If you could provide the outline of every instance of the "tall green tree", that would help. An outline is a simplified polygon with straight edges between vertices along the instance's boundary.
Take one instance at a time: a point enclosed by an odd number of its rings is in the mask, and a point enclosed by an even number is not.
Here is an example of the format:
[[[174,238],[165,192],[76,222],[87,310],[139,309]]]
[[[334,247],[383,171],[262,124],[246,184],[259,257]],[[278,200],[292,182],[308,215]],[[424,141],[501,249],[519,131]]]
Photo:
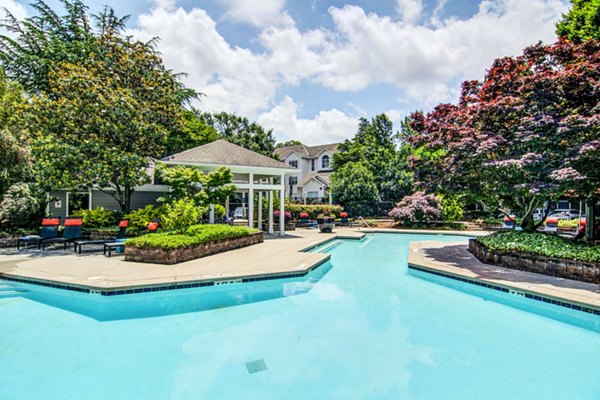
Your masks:
[[[232,143],[267,156],[272,157],[275,149],[276,141],[271,130],[266,129],[256,122],[250,122],[247,118],[224,112],[219,113],[204,113],[200,116],[204,122],[216,129],[220,137]]]
[[[349,212],[356,216],[369,216],[373,214],[374,204],[378,202],[380,199],[374,177],[370,170],[361,162],[357,162],[351,161],[342,166],[338,171],[331,176],[331,188],[335,202],[344,205]]]
[[[219,134],[216,129],[206,123],[201,117],[201,112],[195,109],[182,111],[182,126],[180,130],[173,130],[168,137],[165,149],[165,155],[170,155],[215,141],[219,139]]]
[[[571,0],[572,7],[566,15],[563,15],[563,19],[556,24],[556,32],[558,36],[578,43],[591,39],[600,40],[600,0]]]
[[[39,14],[21,21],[9,20],[18,37],[4,44],[1,50],[8,71],[18,75],[23,71],[22,81],[32,96],[23,117],[23,126],[28,132],[39,182],[45,189],[97,187],[114,197],[123,211],[129,211],[131,196],[136,187],[148,181],[146,170],[150,158],[163,156],[169,133],[183,129],[182,106],[195,96],[180,83],[178,76],[165,68],[153,41],[144,43],[125,36],[123,19],[116,18],[111,8],[92,18],[96,21],[95,28],[90,27],[87,9],[80,1],[65,2],[66,16],[59,16],[40,0],[34,4]],[[53,59],[53,46],[59,46],[64,34],[68,40]],[[37,47],[47,50],[39,54],[39,61],[48,68],[36,69]],[[69,42],[70,35],[78,39]]]
[[[372,174],[376,188],[376,196],[383,201],[397,201],[410,192],[411,181],[406,166],[406,158],[403,152],[397,151],[398,135],[393,132],[393,126],[391,121],[384,113],[375,117],[370,121],[361,117],[357,133],[352,139],[344,141],[339,147],[333,158],[333,165],[334,175],[338,175],[345,171],[344,166],[350,163],[360,163]]]
[[[84,62],[90,54],[98,54],[102,53],[91,19],[87,13],[88,8],[81,0],[59,0],[65,10],[65,15],[60,15],[42,0],[37,0],[29,5],[37,13],[31,17],[21,21],[5,9],[6,15],[0,26],[13,35],[0,35],[0,59],[8,75],[18,81],[28,93],[51,93],[50,74],[64,63],[79,64]],[[104,34],[111,31],[118,31],[124,28],[127,18],[116,18],[112,9],[107,9],[97,18],[98,30]]]
[[[25,105],[21,87],[17,84],[9,80],[1,69],[0,72],[0,198],[12,184],[30,179],[31,167],[31,158],[30,151],[24,140],[17,118],[20,110]]]
[[[289,140],[287,141],[278,143],[276,147],[278,148],[292,146],[299,145],[303,144],[298,140]]]

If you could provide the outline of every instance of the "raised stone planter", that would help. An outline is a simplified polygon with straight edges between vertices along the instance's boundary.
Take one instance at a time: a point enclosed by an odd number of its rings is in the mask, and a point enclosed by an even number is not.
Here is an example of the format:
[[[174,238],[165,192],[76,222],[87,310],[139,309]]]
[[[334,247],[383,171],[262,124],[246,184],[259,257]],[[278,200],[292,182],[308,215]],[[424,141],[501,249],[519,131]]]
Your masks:
[[[207,242],[202,244],[186,248],[171,250],[166,250],[158,248],[144,248],[132,246],[125,246],[125,261],[129,261],[162,264],[174,264],[191,260],[223,252],[245,247],[263,242],[263,232],[258,232],[248,236],[232,239],[225,239]]]
[[[25,236],[26,235],[19,235],[17,236],[13,236],[0,238],[0,248],[16,247],[17,245],[18,238]]]
[[[574,260],[533,255],[523,253],[501,252],[490,250],[484,245],[476,241],[476,239],[469,239],[469,251],[482,262],[489,264],[530,272],[587,282],[600,284],[600,263]]]

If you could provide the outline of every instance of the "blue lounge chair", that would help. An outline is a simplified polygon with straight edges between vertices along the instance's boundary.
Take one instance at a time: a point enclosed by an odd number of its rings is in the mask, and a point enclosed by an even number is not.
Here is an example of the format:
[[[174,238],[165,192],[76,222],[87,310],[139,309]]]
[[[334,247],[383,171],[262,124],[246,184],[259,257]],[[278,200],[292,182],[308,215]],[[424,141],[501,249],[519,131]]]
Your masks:
[[[114,242],[121,239],[124,239],[126,235],[126,232],[129,222],[128,220],[121,220],[118,225],[119,229],[118,233],[114,239],[106,240],[99,239],[97,240],[76,240],[74,243],[74,252],[81,254],[82,252],[82,247],[88,245],[104,244]]]
[[[43,241],[48,239],[57,238],[58,236],[58,230],[60,223],[60,217],[51,217],[47,218],[43,218],[41,224],[40,235],[29,235],[18,239],[17,244],[17,248],[19,251],[21,247],[26,247],[35,244],[39,249]]]
[[[41,243],[42,250],[44,250],[48,244],[57,243],[62,243],[65,251],[68,243],[71,243],[78,239],[80,239],[82,235],[82,229],[83,219],[80,217],[66,217],[64,224],[63,236],[59,237],[42,240]]]

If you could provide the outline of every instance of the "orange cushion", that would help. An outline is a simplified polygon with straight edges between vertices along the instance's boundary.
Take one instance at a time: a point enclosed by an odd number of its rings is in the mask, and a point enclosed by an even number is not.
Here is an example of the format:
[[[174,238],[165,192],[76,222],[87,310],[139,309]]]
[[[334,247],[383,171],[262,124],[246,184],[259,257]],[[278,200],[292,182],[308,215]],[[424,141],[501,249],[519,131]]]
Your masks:
[[[546,220],[546,224],[558,224],[558,218],[547,218]]]
[[[83,222],[82,218],[68,218],[70,219],[66,219],[64,223],[64,226],[80,226],[84,223]]]
[[[56,226],[60,224],[60,218],[43,218],[42,221],[42,226]]]
[[[127,220],[121,220],[119,223],[118,227],[120,228],[124,228],[128,226],[129,221]]]
[[[152,222],[148,224],[148,230],[151,231],[156,231],[158,229],[158,225],[160,225],[156,222]]]

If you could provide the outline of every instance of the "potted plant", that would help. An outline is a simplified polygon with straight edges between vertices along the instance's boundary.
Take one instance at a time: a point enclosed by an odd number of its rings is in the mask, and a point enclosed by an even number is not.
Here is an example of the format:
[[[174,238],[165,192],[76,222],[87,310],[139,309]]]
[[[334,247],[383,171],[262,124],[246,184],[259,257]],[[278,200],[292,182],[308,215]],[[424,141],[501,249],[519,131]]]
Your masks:
[[[296,225],[295,223],[290,220],[292,220],[292,216],[290,212],[289,211],[285,211],[284,216],[285,226],[285,230],[295,230]],[[278,223],[280,219],[281,215],[280,210],[275,210],[273,213],[276,222]]]
[[[317,216],[317,221],[318,227],[320,232],[325,233],[331,233],[335,225],[335,214],[332,214],[328,209],[324,210],[323,209],[323,213]]]

